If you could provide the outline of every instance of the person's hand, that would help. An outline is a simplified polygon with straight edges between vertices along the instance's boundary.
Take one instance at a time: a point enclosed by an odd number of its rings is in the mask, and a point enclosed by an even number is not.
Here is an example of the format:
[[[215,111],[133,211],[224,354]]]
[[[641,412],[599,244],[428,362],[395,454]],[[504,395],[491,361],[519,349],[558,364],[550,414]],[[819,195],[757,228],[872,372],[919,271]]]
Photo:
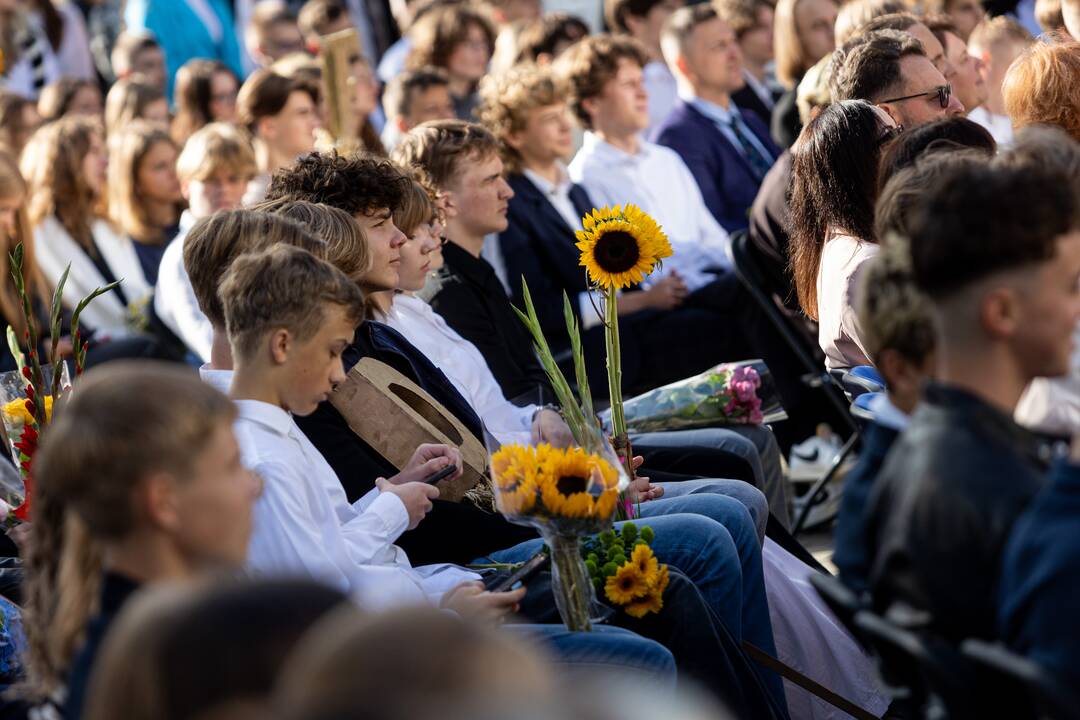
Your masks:
[[[422,481],[451,464],[457,466],[457,471],[446,479],[453,480],[460,476],[462,472],[462,457],[460,451],[456,448],[440,444],[423,444],[418,447],[409,461],[399,473],[389,478],[389,482],[396,484],[402,484]]]
[[[664,493],[664,488],[660,486],[652,486],[649,478],[644,476],[637,475],[630,485],[630,497],[638,503],[642,503],[661,498]],[[635,456],[632,460],[635,471],[643,464],[644,460],[642,456]],[[635,491],[638,495],[634,495]]]
[[[665,310],[671,310],[680,306],[688,294],[688,288],[676,270],[672,270],[659,281],[643,292],[648,299],[648,305],[654,309]]]
[[[462,617],[489,624],[496,624],[507,614],[516,611],[526,592],[525,587],[506,592],[488,592],[482,582],[467,582],[454,587],[443,596],[440,607],[454,611]]]
[[[378,478],[375,485],[381,493],[390,493],[398,496],[402,502],[408,514],[409,522],[408,529],[413,530],[433,507],[432,500],[437,499],[440,493],[437,487],[422,482],[411,482],[403,484],[395,484],[383,478]]]
[[[7,530],[6,534],[14,543],[22,556],[24,557],[31,531],[31,526],[29,522],[22,522]]]
[[[573,446],[575,442],[572,432],[560,414],[550,408],[544,408],[535,414],[532,425],[532,438],[534,443],[545,442],[557,448],[565,448]]]

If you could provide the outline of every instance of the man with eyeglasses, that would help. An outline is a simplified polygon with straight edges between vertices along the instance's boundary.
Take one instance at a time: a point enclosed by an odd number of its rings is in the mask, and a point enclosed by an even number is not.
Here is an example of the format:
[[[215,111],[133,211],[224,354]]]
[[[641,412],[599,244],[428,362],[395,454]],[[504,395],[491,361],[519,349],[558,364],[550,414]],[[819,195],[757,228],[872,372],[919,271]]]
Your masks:
[[[834,53],[833,62],[835,70],[830,86],[833,101],[862,99],[873,103],[886,112],[900,127],[911,128],[948,115],[959,115],[965,112],[964,106],[952,93],[952,86],[928,58],[921,44],[908,33],[891,30],[881,30],[868,33],[850,41]]]

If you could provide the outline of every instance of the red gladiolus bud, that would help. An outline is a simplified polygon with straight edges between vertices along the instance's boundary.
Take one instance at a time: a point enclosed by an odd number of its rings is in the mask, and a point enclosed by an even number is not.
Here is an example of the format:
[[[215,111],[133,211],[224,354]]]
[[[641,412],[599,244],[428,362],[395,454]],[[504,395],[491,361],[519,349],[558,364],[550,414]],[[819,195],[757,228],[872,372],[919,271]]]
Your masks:
[[[32,374],[29,366],[24,366],[22,370],[23,375],[28,381],[32,379]]]
[[[25,403],[26,408],[30,415],[32,416],[36,415],[36,404],[30,400],[26,400]]]

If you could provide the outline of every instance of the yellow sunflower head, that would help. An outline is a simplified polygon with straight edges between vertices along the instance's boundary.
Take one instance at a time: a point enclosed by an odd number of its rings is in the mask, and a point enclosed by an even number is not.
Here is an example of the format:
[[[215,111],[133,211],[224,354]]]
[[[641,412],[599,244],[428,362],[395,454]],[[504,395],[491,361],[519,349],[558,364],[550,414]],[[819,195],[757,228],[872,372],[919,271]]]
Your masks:
[[[607,461],[580,448],[558,449],[540,445],[543,461],[539,467],[538,482],[544,506],[550,514],[570,518],[587,518],[602,519],[612,516],[617,498],[618,473]]]
[[[496,498],[496,504],[500,512],[510,516],[526,514],[534,507],[537,495],[540,460],[538,459],[536,449],[519,445],[507,445],[492,455],[491,469]]]
[[[634,549],[631,556],[630,561],[636,565],[644,577],[652,580],[658,571],[658,562],[653,552],[647,544],[639,544]]]
[[[644,577],[633,563],[628,562],[619,568],[614,575],[608,577],[604,587],[606,598],[616,605],[626,605],[649,593],[649,587]]]
[[[586,268],[591,281],[602,288],[624,288],[641,282],[664,258],[672,256],[672,249],[667,237],[655,220],[634,204],[596,210],[583,218],[583,230],[576,232],[578,241],[576,245],[581,252],[580,265]]]
[[[650,613],[658,613],[663,607],[662,591],[651,590],[642,597],[625,605],[624,610],[630,616],[636,618],[641,618]]]

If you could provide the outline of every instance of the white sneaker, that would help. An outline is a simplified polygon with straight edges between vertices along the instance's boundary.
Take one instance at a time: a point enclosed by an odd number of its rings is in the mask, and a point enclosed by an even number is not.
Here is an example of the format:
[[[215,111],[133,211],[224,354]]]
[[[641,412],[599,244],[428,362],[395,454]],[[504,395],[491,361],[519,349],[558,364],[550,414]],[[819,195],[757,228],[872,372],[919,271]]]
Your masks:
[[[839,437],[823,426],[816,435],[792,447],[790,457],[788,479],[793,508],[792,517],[798,517],[809,499],[809,493],[814,484],[828,473],[840,455],[843,445]],[[810,511],[802,529],[809,529],[826,523],[837,517],[845,476],[853,466],[855,458],[850,455],[836,472],[828,484],[821,489],[818,501]]]
[[[829,430],[817,434],[798,444],[792,446],[789,461],[789,480],[794,483],[812,483],[824,476],[832,466],[842,450],[842,443],[839,437]]]

